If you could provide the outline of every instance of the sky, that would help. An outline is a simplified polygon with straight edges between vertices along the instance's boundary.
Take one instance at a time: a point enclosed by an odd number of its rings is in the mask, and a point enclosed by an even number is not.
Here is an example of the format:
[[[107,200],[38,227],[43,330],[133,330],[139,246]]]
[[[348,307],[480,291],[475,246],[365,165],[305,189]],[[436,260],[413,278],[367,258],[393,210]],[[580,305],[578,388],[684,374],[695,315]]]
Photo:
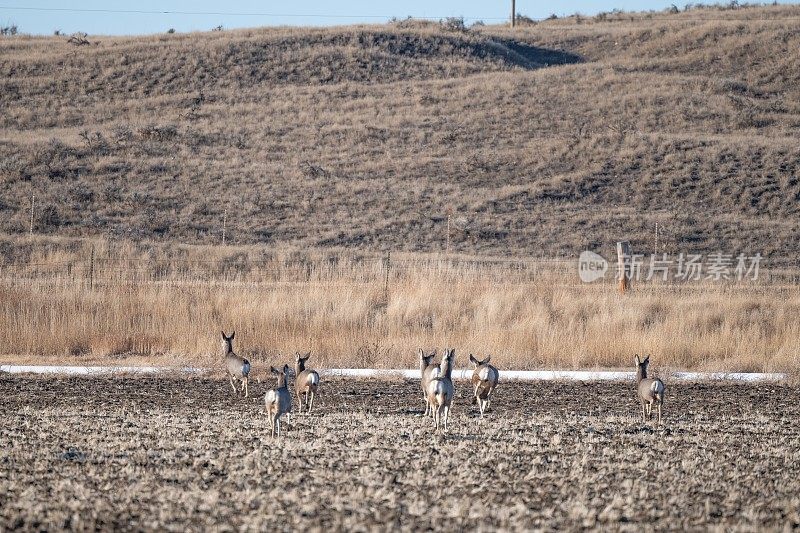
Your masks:
[[[204,31],[220,25],[227,29],[246,27],[291,25],[320,26],[384,22],[393,17],[404,18],[408,16],[429,18],[464,17],[468,24],[480,19],[487,23],[498,23],[508,18],[511,1],[445,0],[381,0],[346,0],[335,2],[328,0],[307,0],[303,2],[285,2],[246,0],[139,0],[135,1],[91,0],[0,0],[0,26],[15,24],[21,33],[38,34],[51,34],[56,30],[66,33],[81,31],[94,35],[121,35],[161,33],[172,27],[178,32]],[[662,10],[678,0],[562,0],[558,2],[538,2],[534,0],[516,0],[517,12],[533,18],[544,18],[551,14],[566,15],[577,13],[591,15],[616,8],[627,11]],[[682,8],[686,0],[682,0],[676,4]]]

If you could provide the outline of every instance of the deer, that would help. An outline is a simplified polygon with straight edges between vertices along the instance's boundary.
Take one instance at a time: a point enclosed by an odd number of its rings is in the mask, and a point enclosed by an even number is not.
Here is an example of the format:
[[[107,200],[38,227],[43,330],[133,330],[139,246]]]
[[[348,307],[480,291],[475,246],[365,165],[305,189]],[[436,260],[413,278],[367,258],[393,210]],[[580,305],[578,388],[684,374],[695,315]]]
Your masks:
[[[277,387],[273,389],[268,390],[265,396],[265,409],[269,420],[272,438],[275,438],[277,429],[277,436],[280,437],[281,431],[280,417],[285,413],[287,416],[287,425],[290,421],[291,403],[291,394],[288,388],[289,365],[284,365],[283,369],[279,370],[271,366],[270,373],[277,376]]]
[[[432,363],[433,360],[436,355],[436,349],[426,355],[425,351],[421,348],[419,348],[418,353],[420,361],[421,383],[423,398],[426,404],[425,412],[423,416],[426,417],[430,414],[433,415],[433,411],[427,397],[427,389],[432,377],[438,374],[439,369],[438,365]]]
[[[637,391],[642,410],[642,422],[646,422],[646,417],[652,420],[652,408],[654,403],[657,403],[658,415],[658,425],[661,425],[662,415],[662,409],[664,401],[665,389],[664,383],[659,378],[647,378],[647,372],[650,358],[649,354],[642,361],[637,353],[635,357],[637,386]]]
[[[473,366],[473,373],[471,379],[474,395],[472,401],[473,404],[478,403],[481,419],[489,405],[491,396],[498,383],[499,375],[497,368],[490,364],[491,356],[487,356],[484,360],[477,360],[471,353],[469,359]]]
[[[303,358],[297,351],[295,363],[295,387],[299,405],[299,410],[302,414],[305,405],[308,413],[311,412],[315,395],[320,382],[320,378],[319,373],[314,370],[307,370],[305,367],[306,362],[310,357],[311,353],[309,351]],[[301,395],[305,394],[305,404]]]
[[[234,395],[239,395],[234,383],[239,380],[242,384],[241,391],[245,392],[245,399],[249,396],[248,376],[250,372],[251,366],[250,362],[245,358],[238,356],[233,350],[233,340],[235,336],[235,330],[229,337],[222,330],[222,343],[224,354],[226,368]]]
[[[439,366],[439,371],[437,375],[432,376],[427,389],[427,398],[430,406],[434,413],[434,424],[437,431],[442,427],[445,433],[447,432],[447,426],[450,410],[455,393],[454,386],[452,380],[452,372],[455,356],[455,349],[446,349],[442,360]]]

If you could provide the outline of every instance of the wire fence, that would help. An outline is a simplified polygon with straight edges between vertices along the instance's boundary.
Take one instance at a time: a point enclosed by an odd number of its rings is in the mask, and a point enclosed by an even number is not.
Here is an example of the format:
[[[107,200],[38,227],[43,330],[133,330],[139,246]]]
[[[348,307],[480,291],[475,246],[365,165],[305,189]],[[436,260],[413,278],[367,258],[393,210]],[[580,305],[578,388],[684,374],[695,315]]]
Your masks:
[[[381,288],[387,292],[400,283],[427,280],[445,283],[475,283],[509,286],[541,283],[554,288],[612,291],[617,287],[616,269],[612,265],[606,275],[592,283],[585,283],[580,279],[577,259],[551,258],[475,258],[381,254],[325,255],[315,258],[271,258],[259,259],[236,257],[213,259],[170,258],[166,259],[97,257],[92,249],[86,256],[57,261],[0,263],[0,282],[8,286],[25,285],[43,288],[58,286],[93,289],[143,285],[268,287],[273,286],[320,286],[331,287],[369,285]],[[770,269],[762,268],[755,279],[701,279],[677,281],[673,279],[634,280],[634,290],[645,292],[714,290],[737,291],[755,290],[796,291],[800,288],[800,271],[793,269]]]

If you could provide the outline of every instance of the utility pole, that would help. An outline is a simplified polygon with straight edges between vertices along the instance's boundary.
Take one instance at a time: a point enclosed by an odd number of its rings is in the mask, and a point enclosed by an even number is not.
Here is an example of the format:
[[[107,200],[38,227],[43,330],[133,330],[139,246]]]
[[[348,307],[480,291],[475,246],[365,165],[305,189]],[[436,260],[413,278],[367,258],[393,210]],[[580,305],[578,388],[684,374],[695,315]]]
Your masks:
[[[515,27],[516,23],[516,17],[515,0],[511,0],[511,28]]]

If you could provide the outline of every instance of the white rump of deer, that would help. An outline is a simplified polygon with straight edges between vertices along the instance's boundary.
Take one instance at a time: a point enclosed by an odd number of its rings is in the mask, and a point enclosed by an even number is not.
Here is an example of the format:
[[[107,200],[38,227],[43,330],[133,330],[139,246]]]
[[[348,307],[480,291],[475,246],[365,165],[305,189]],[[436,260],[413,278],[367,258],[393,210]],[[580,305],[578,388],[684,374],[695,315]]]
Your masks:
[[[226,368],[234,394],[238,394],[234,381],[241,382],[241,390],[245,393],[245,397],[249,397],[248,379],[251,367],[250,362],[245,358],[238,356],[233,349],[233,340],[235,336],[235,331],[228,337],[222,330],[222,344],[224,353]]]
[[[478,403],[481,418],[489,407],[491,396],[499,381],[499,373],[496,367],[490,364],[491,356],[487,356],[484,360],[477,360],[471,353],[469,359],[473,366],[473,372],[471,380],[474,394],[472,403]]]
[[[452,371],[454,363],[455,354],[455,350],[451,349],[446,349],[441,363],[439,367],[438,375],[432,376],[427,389],[427,394],[428,402],[434,414],[434,424],[437,431],[441,427],[447,433],[449,413],[455,393],[454,386],[452,380]]]
[[[299,412],[303,412],[304,408],[310,413],[312,409],[313,403],[320,381],[320,375],[314,370],[306,369],[305,365],[310,356],[310,352],[306,353],[305,357],[301,356],[297,351],[295,365],[295,383],[296,393],[299,405]]]
[[[637,391],[642,410],[642,421],[645,422],[647,418],[652,419],[652,408],[654,403],[657,404],[658,414],[658,424],[661,425],[662,415],[662,409],[664,401],[665,387],[664,383],[659,379],[648,378],[647,373],[649,362],[649,354],[644,360],[640,360],[638,353],[635,357],[637,372]]]
[[[267,413],[270,425],[272,438],[276,436],[280,437],[281,430],[280,417],[285,413],[287,416],[287,423],[291,422],[289,420],[291,409],[291,395],[288,388],[289,365],[284,365],[283,369],[279,370],[270,366],[271,373],[277,376],[277,387],[273,389],[268,390],[265,396],[265,409]]]

